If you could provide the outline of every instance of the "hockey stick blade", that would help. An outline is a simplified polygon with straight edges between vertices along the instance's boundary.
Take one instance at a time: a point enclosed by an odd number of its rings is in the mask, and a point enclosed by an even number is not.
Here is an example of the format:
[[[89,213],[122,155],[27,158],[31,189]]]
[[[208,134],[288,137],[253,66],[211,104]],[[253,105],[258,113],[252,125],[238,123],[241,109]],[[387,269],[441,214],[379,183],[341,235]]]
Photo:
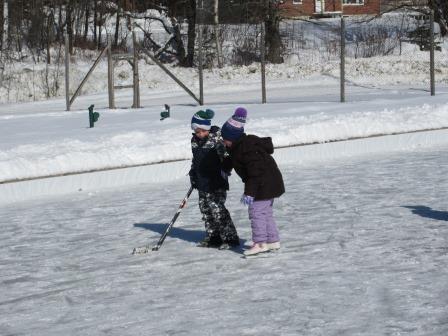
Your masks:
[[[131,254],[134,255],[136,255],[147,254],[151,249],[149,245],[145,245],[147,246],[138,247],[134,248]]]
[[[160,246],[157,245],[151,248],[149,245],[145,245],[147,246],[143,246],[134,248],[131,254],[134,255],[141,255],[149,253],[151,251],[158,251]]]

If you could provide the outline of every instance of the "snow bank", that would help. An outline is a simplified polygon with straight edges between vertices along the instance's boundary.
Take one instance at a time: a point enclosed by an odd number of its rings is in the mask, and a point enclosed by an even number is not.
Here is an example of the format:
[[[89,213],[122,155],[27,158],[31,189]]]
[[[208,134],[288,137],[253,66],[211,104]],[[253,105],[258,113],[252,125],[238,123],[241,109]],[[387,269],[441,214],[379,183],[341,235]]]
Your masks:
[[[76,123],[81,123],[85,116],[83,112],[71,114],[71,120],[56,113],[32,115],[26,118],[22,115],[5,115],[0,117],[5,125],[11,125],[11,137],[16,137],[10,144],[5,140],[0,146],[0,182],[5,181],[121,167],[131,166],[177,160],[187,160],[192,157],[189,142],[191,113],[174,115],[172,119],[161,122],[155,119],[154,112],[143,109],[139,111],[117,113],[109,115],[107,111],[100,118],[101,126],[93,129],[81,128],[74,128]],[[336,113],[331,109],[305,114],[296,107],[283,107],[281,111],[276,111],[277,105],[267,107],[266,111],[258,113],[247,121],[246,132],[264,136],[271,136],[276,147],[280,147],[366,137],[374,135],[391,134],[448,127],[448,103],[437,105],[424,104],[400,108],[361,111],[361,106],[347,106],[347,111]],[[221,125],[228,115],[220,114],[216,124]],[[39,126],[38,130],[25,130],[31,124]],[[16,136],[24,132],[29,132],[22,138]]]
[[[181,161],[137,167],[58,177],[4,184],[0,184],[0,204],[6,204],[38,198],[54,196],[78,192],[92,192],[108,188],[117,188],[144,183],[166,183],[180,178],[182,183],[188,184],[187,172],[190,166],[190,160]],[[294,164],[306,164],[363,155],[429,148],[448,144],[448,130],[438,130],[440,131],[421,132],[389,136],[385,136],[354,140],[277,149],[274,156],[279,165]],[[231,179],[237,179],[234,173]]]

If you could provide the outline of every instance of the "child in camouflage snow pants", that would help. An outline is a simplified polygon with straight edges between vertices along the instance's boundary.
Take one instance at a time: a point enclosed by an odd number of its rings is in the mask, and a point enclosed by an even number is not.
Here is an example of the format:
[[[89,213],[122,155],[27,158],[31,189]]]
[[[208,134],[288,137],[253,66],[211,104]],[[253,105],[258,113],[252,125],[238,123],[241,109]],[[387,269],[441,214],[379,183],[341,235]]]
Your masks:
[[[208,110],[195,113],[192,119],[191,126],[194,132],[191,142],[193,156],[191,168],[189,173],[192,186],[198,190],[199,198],[199,206],[205,226],[206,236],[204,240],[197,245],[203,247],[216,247],[223,249],[239,246],[239,238],[235,227],[228,211],[225,206],[226,197],[229,186],[226,175],[222,171],[222,163],[225,153],[225,148],[223,144],[219,127],[210,125],[214,114],[213,110]]]

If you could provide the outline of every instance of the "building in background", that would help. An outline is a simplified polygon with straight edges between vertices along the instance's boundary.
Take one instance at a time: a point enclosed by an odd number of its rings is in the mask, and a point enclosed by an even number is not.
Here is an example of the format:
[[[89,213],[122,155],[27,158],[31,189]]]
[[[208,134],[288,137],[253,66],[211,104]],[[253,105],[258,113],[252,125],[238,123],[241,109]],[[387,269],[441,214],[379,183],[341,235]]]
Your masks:
[[[347,15],[376,15],[380,14],[381,6],[381,0],[284,0],[280,2],[281,16],[290,18],[299,17],[329,17],[338,16],[342,14]]]

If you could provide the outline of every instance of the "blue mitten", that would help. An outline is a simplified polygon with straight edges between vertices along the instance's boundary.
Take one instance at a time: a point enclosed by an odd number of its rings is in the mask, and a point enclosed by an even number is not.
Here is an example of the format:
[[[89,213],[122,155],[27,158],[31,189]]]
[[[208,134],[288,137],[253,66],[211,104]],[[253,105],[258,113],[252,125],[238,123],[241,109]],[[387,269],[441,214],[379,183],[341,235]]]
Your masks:
[[[245,205],[252,205],[254,201],[254,197],[243,194],[241,198],[240,202]]]

